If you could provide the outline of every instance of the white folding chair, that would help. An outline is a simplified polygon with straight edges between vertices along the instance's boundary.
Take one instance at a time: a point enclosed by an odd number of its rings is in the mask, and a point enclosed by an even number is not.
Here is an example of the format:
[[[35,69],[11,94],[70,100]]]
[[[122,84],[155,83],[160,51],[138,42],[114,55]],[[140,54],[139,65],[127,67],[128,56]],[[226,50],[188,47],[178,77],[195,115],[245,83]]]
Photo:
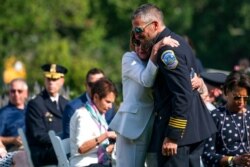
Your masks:
[[[31,157],[31,154],[28,144],[25,133],[24,132],[22,128],[18,128],[18,133],[20,136],[24,147],[24,151],[25,151],[27,155],[28,161],[30,167],[34,167]],[[55,165],[46,165],[44,166],[40,166],[43,167],[58,167]]]
[[[65,139],[62,140],[59,136],[57,136],[53,130],[50,130],[49,133],[50,138],[55,152],[58,160],[58,167],[70,167],[68,157],[67,159],[67,154],[70,153],[70,143],[69,138]]]

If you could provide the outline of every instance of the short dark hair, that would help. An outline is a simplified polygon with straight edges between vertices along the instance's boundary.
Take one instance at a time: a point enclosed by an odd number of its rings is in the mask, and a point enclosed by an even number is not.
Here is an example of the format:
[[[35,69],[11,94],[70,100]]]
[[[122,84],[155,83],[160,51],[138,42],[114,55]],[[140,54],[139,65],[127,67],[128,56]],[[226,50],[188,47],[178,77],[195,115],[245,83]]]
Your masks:
[[[232,71],[228,76],[226,79],[225,83],[223,87],[224,93],[225,95],[229,92],[233,91],[236,87],[240,87],[248,89],[247,90],[248,94],[250,94],[250,80],[249,76],[245,73],[240,71]]]
[[[155,5],[154,4],[146,3],[147,4],[143,4],[136,9],[133,13],[131,17],[131,20],[135,20],[134,19],[139,16],[143,17],[143,20],[147,22],[157,18],[157,19],[163,23],[164,23],[164,16],[162,10]]]
[[[94,94],[98,94],[101,99],[106,97],[109,94],[107,93],[113,92],[115,95],[116,98],[118,94],[115,84],[112,81],[107,78],[103,77],[105,78],[102,78],[96,82],[94,84],[91,90],[91,96],[92,98]]]
[[[103,71],[104,70],[102,70],[98,68],[94,68],[90,69],[87,73],[86,78],[86,83],[88,80],[90,75],[101,74],[105,75]]]

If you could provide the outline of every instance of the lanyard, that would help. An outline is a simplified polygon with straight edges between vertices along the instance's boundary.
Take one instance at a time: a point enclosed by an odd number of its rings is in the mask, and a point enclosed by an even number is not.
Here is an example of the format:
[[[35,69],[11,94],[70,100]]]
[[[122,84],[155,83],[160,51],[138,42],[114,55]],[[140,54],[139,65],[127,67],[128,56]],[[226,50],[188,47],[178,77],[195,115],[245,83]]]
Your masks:
[[[107,128],[108,126],[106,122],[103,118],[102,116],[97,109],[93,103],[87,102],[86,101],[85,107],[90,114],[92,118],[95,122],[99,129],[100,133],[101,134],[105,132],[107,131]],[[102,133],[102,129],[104,129],[104,130]]]

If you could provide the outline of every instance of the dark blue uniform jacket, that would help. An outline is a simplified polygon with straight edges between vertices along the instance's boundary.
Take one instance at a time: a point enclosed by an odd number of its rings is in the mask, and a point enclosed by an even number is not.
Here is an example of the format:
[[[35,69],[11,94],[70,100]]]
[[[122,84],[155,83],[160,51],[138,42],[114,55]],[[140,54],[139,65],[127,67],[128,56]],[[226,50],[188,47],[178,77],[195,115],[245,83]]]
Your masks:
[[[57,161],[54,153],[53,154],[53,149],[48,133],[49,130],[54,130],[58,135],[62,135],[62,117],[64,108],[68,101],[64,97],[60,96],[58,101],[59,109],[57,109],[57,105],[51,101],[50,97],[46,90],[44,90],[33,99],[28,102],[25,122],[26,124],[26,134],[29,146],[31,151],[33,162],[37,165],[42,165],[48,158],[50,155],[51,159],[54,157],[53,161]]]
[[[174,48],[167,46],[162,47],[158,52],[157,63],[159,66],[159,71],[154,86],[155,110],[156,118],[154,126],[151,149],[160,151],[165,137],[172,139],[177,140],[179,146],[191,144],[199,142],[209,137],[216,132],[216,127],[198,92],[198,91],[192,89],[190,77],[191,67],[197,72],[198,71],[195,64],[195,59],[191,47],[187,44],[183,38],[166,28],[157,38],[156,42],[169,35],[180,43],[180,46]]]

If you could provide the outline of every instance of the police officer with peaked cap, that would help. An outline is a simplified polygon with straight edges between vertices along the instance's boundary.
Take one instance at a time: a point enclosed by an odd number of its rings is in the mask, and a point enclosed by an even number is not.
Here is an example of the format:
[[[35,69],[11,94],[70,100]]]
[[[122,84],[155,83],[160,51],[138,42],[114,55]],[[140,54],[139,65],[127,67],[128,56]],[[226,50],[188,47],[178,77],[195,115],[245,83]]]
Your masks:
[[[209,109],[210,111],[218,107],[219,106],[224,105],[226,102],[225,98],[223,97],[223,93],[222,88],[225,82],[227,75],[227,74],[220,72],[202,72],[200,75],[203,79],[208,89],[208,99],[209,103],[205,103],[210,105]]]
[[[202,72],[200,75],[203,79],[205,83],[216,87],[221,87],[224,83],[226,79],[227,75],[223,73],[219,72]]]
[[[63,96],[59,95],[59,92],[62,87],[64,83],[64,76],[67,72],[66,68],[60,65],[56,64],[46,64],[41,67],[44,73],[45,89],[40,92],[36,97],[28,102],[26,116],[26,134],[29,146],[30,146],[31,154],[34,165],[35,166],[52,165],[57,164],[57,159],[50,140],[48,133],[49,130],[54,130],[59,136],[62,132],[62,117],[64,108],[68,101]]]

